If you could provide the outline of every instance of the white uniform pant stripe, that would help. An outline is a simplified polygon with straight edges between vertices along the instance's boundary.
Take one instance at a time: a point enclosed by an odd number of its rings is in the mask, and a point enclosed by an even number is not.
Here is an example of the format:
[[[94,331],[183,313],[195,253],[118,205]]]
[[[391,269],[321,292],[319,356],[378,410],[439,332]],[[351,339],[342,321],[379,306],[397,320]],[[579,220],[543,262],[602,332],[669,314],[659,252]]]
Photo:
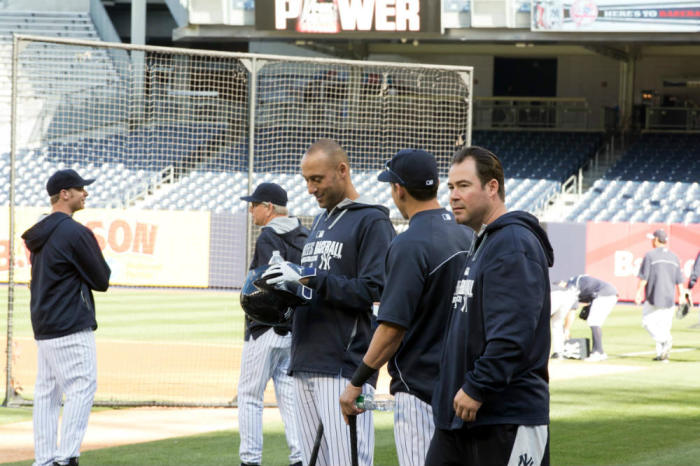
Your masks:
[[[431,406],[413,395],[398,391],[395,395],[394,428],[395,443],[400,466],[421,466],[425,463],[425,459],[435,428]]]
[[[308,464],[313,447],[319,422],[323,423],[324,431],[317,461],[317,466],[342,466],[351,464],[351,454],[349,429],[340,410],[339,399],[350,380],[339,376],[331,376],[324,374],[303,372],[294,374],[298,412],[298,420],[304,457],[304,464]],[[357,416],[358,464],[362,466],[369,466],[373,465],[374,439],[373,416],[371,410]],[[366,383],[363,387],[363,393],[374,393],[374,388]]]
[[[528,426],[520,425],[517,430],[516,435],[507,466],[521,466],[526,465],[539,466],[542,462],[546,447],[548,436],[548,425]]]
[[[33,416],[35,452],[35,465],[40,466],[50,465],[54,462],[66,462],[70,457],[79,457],[81,444],[87,428],[89,416],[97,386],[96,375],[96,348],[93,330],[85,330],[74,334],[58,338],[45,340],[37,340],[38,358],[38,369],[35,388]],[[57,442],[58,418],[63,394],[65,398],[61,428],[61,438],[59,447]]]
[[[238,392],[239,425],[240,441],[239,454],[241,462],[261,464],[263,444],[263,427],[262,423],[264,390],[270,378],[273,380],[277,402],[284,423],[286,439],[290,450],[289,462],[294,463],[302,460],[296,417],[294,390],[294,383],[291,377],[287,375],[291,343],[291,333],[284,336],[279,335],[271,328],[256,339],[249,339],[243,347]]]

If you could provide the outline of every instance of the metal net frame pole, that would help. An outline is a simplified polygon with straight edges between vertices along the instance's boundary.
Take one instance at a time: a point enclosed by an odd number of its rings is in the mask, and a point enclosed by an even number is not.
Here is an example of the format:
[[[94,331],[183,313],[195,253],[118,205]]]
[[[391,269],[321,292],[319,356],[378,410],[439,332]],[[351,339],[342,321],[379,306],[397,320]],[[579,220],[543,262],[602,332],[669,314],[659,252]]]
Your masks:
[[[15,171],[17,128],[17,86],[18,60],[20,40],[15,34],[13,40],[11,74],[11,119],[10,172],[9,195],[9,243],[8,266],[8,291],[7,314],[6,361],[5,398],[2,405],[6,406],[13,401],[16,395],[12,382],[13,338],[14,290],[15,286],[14,277],[15,251]]]

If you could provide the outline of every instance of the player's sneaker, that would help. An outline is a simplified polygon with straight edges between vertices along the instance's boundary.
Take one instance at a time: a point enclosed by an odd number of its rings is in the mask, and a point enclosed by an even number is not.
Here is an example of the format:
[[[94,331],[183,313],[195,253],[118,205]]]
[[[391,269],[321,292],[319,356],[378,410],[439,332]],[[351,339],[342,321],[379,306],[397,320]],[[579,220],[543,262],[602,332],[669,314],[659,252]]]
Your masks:
[[[603,361],[607,359],[607,355],[604,353],[598,352],[594,352],[589,355],[589,357],[585,358],[584,361],[589,362],[598,362]]]

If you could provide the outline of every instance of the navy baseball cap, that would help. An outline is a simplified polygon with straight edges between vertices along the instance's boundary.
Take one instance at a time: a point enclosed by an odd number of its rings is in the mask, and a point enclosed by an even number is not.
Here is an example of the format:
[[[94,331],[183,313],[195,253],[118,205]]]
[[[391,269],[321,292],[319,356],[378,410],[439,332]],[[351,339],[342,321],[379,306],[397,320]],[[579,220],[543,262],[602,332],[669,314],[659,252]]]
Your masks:
[[[418,149],[403,149],[396,153],[393,158],[386,162],[385,170],[380,173],[377,178],[379,181],[396,183],[409,188],[423,188],[437,186],[439,182],[437,163],[434,156],[428,152]]]
[[[658,239],[661,243],[666,243],[668,239],[666,232],[662,229],[660,229],[655,231],[651,234],[647,234],[647,238],[650,239],[654,239],[654,238]]]
[[[95,181],[95,179],[84,179],[73,169],[57,170],[49,179],[46,186],[47,191],[50,197],[61,192],[62,189],[79,188],[89,185]]]
[[[286,191],[280,186],[278,184],[265,182],[258,185],[252,194],[248,196],[244,196],[239,199],[250,202],[258,202],[256,203],[268,202],[280,206],[286,206],[288,200]]]

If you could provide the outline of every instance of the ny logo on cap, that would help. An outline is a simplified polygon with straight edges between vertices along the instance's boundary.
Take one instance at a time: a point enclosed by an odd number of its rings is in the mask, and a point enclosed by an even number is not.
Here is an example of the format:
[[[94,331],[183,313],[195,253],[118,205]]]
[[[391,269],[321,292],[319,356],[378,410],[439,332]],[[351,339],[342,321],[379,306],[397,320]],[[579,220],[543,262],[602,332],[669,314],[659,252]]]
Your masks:
[[[430,186],[434,185],[434,180],[430,179],[425,182],[426,186]]]

